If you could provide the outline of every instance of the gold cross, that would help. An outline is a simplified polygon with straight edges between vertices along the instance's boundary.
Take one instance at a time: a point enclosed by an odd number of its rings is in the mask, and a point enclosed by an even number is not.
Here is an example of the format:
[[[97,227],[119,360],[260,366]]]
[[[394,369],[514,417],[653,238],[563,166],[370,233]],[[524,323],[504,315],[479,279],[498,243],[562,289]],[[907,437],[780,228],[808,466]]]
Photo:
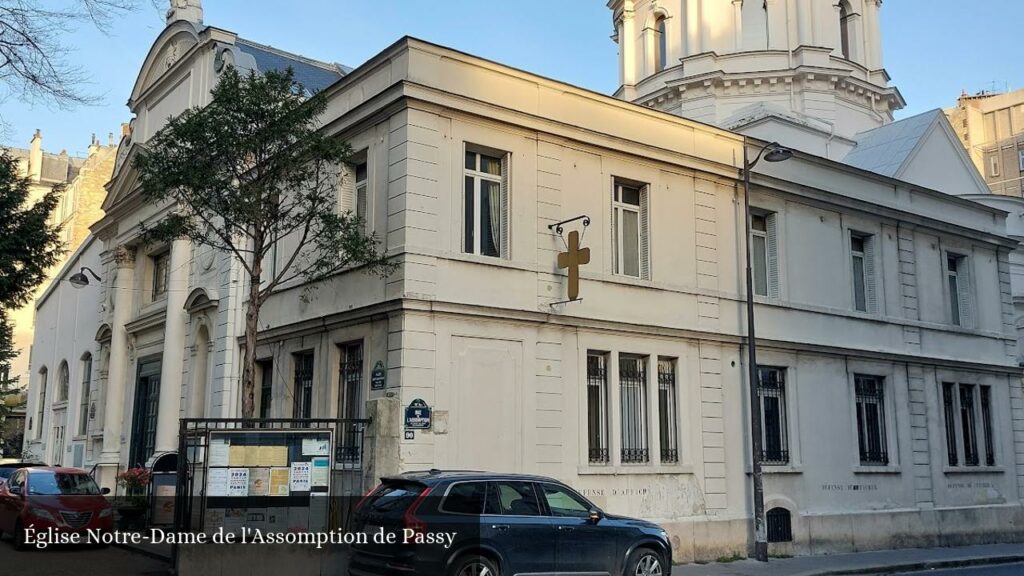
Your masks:
[[[567,252],[558,254],[557,263],[559,269],[568,269],[568,296],[570,301],[574,301],[578,299],[579,291],[579,267],[590,262],[590,248],[580,248],[579,243],[580,239],[578,231],[571,231],[569,234]]]

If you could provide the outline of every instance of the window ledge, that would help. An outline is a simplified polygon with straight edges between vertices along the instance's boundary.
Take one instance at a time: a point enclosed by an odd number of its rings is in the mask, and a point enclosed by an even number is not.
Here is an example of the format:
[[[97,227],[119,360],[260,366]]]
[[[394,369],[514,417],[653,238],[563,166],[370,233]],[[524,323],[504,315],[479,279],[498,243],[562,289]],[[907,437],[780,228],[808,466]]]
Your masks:
[[[614,466],[610,465],[602,466],[595,465],[589,466],[579,466],[577,472],[580,476],[593,475],[643,475],[666,474],[693,474],[693,466],[686,464],[674,464],[670,465],[624,465]]]
[[[51,406],[51,408],[55,410],[58,409],[66,409],[68,405],[68,400],[62,400],[60,401],[55,401]]]
[[[853,474],[882,474],[897,475],[901,474],[901,468],[897,465],[857,465],[853,467]]]
[[[802,474],[804,471],[802,465],[770,465],[762,464],[762,474]]]
[[[947,466],[942,469],[945,474],[1000,474],[1005,473],[1005,468],[1001,466]]]

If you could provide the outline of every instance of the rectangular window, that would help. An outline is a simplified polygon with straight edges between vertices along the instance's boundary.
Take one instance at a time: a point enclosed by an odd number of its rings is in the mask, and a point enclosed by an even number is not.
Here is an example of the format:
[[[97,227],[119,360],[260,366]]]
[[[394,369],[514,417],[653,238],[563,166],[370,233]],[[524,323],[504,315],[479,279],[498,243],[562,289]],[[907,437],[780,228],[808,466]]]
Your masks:
[[[293,389],[294,404],[292,414],[294,418],[310,418],[312,414],[313,390],[314,360],[314,354],[311,350],[293,355],[295,369]]]
[[[789,463],[789,453],[785,388],[785,376],[786,372],[784,368],[758,367],[759,380],[758,385],[758,394],[762,419],[762,447],[761,460],[764,465],[784,465]]]
[[[876,304],[874,278],[874,239],[871,235],[867,235],[856,232],[851,232],[850,237],[854,306],[855,310],[863,312],[875,312]]]
[[[949,254],[946,259],[946,272],[948,287],[948,293],[951,325],[970,327],[970,316],[969,271],[967,257]]]
[[[991,409],[991,387],[981,385],[945,382],[943,386],[943,395],[948,461],[949,466],[957,466],[961,461],[963,466],[974,467],[982,465],[991,466],[996,465],[994,432]],[[980,451],[984,449],[984,461]]]
[[[84,435],[88,433],[89,409],[91,390],[92,356],[86,356],[82,362],[82,371],[81,394],[79,417],[79,424],[78,435]]]
[[[272,413],[272,394],[273,372],[273,361],[269,359],[257,362],[261,372],[259,399],[260,397],[259,412],[259,417],[262,419],[270,418]]]
[[[1024,173],[1024,150],[1018,150],[1019,159],[1019,170]]]
[[[340,346],[341,358],[339,377],[340,388],[339,409],[339,418],[351,420],[360,418],[362,413],[363,351],[362,341],[357,341],[344,344]],[[343,462],[358,462],[361,450],[361,425],[353,422],[346,422],[341,424],[339,451],[338,457]]]
[[[588,459],[591,464],[605,464],[609,462],[608,408],[607,353],[589,352],[587,356],[587,407],[588,429]]]
[[[631,355],[619,355],[619,378],[621,421],[621,462],[626,463],[647,463],[649,459],[648,434],[646,357]]]
[[[613,258],[613,269],[615,274],[640,278],[649,278],[647,258],[648,253],[647,206],[648,185],[628,184],[616,180],[612,204]]]
[[[365,221],[367,214],[367,208],[368,174],[366,161],[356,165],[355,174],[356,213],[357,217]]]
[[[658,395],[660,450],[661,463],[679,463],[677,402],[676,389],[676,359],[658,358]]]
[[[777,231],[777,215],[770,213],[756,213],[751,215],[752,247],[751,265],[753,274],[754,295],[775,298],[779,297],[778,256]]]
[[[989,173],[990,177],[999,177],[1000,175],[999,164],[998,151],[990,157],[989,160]]]
[[[157,255],[152,256],[152,268],[153,272],[152,285],[152,299],[156,300],[166,295],[168,283],[170,260],[170,252],[168,251]]]
[[[508,258],[508,154],[499,154],[476,151],[468,146],[465,153],[464,182],[464,223],[463,246],[466,253],[495,257]]]
[[[856,375],[855,380],[856,414],[858,433],[858,440],[860,463],[864,465],[888,465],[887,443],[884,406],[884,379],[880,377]]]

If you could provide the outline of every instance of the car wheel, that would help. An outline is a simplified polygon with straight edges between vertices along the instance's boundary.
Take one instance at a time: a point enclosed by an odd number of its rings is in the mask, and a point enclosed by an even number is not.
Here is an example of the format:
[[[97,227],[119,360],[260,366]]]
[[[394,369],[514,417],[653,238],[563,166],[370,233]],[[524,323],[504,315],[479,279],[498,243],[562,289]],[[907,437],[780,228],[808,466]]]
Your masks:
[[[626,576],[661,576],[665,573],[664,562],[660,554],[648,548],[639,548],[630,555],[627,565]]]
[[[26,543],[26,533],[20,521],[18,521],[15,526],[13,536],[15,550],[22,551],[27,550],[28,546]]]
[[[456,561],[450,574],[452,576],[500,576],[499,570],[494,562],[487,557],[474,555],[469,555]]]

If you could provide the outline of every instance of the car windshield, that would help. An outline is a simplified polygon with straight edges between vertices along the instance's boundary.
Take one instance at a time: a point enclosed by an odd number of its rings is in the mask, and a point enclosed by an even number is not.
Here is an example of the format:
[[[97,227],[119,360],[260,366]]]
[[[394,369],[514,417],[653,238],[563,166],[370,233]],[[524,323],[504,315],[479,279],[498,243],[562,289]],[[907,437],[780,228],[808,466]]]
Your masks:
[[[29,494],[40,495],[99,495],[100,491],[91,477],[86,474],[81,474],[54,472],[34,472],[29,475]]]
[[[8,468],[0,467],[0,480],[6,480],[10,478],[17,469],[18,468]]]

